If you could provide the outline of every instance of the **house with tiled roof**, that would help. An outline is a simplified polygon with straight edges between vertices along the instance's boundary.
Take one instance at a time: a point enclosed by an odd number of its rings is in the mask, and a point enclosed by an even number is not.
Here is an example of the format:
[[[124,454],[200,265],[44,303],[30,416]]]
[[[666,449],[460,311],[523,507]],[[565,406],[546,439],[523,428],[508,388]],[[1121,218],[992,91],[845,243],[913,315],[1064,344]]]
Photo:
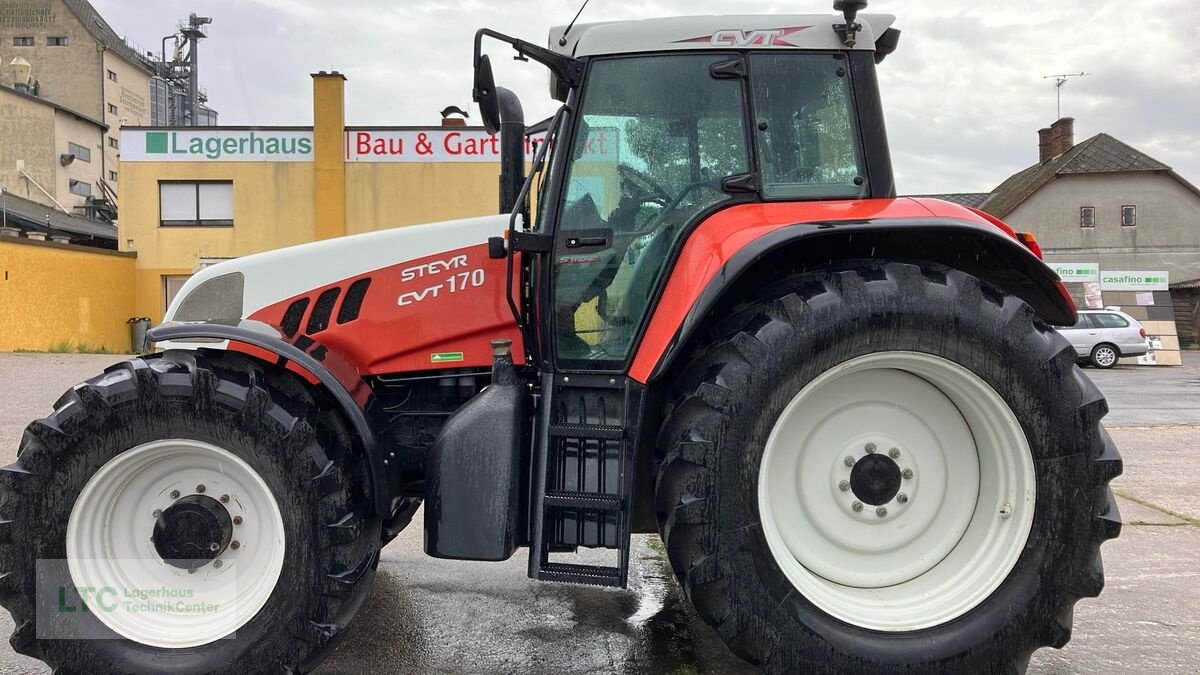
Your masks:
[[[1132,309],[1138,320],[1163,321],[1172,316],[1184,343],[1200,340],[1200,189],[1164,163],[1104,132],[1075,144],[1073,118],[1063,118],[1039,132],[1039,162],[1012,175],[988,195],[979,208],[1000,218],[1018,230],[1034,232],[1049,262],[1094,263],[1102,270],[1168,271],[1171,291],[1154,291],[1155,299],[1144,295],[1139,299],[1156,303]],[[1119,297],[1121,306],[1129,306],[1131,298]]]

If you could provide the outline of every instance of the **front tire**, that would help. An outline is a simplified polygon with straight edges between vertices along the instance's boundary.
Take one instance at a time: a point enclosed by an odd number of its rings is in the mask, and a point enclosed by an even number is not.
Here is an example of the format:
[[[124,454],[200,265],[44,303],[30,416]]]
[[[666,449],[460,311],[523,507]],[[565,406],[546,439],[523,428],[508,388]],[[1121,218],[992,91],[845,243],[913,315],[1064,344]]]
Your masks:
[[[330,650],[367,597],[377,562],[381,523],[371,508],[365,462],[340,416],[297,376],[235,353],[169,352],[122,363],[63,394],[50,417],[29,425],[15,463],[0,470],[0,513],[10,534],[0,545],[0,599],[13,616],[16,629],[10,641],[16,651],[41,659],[58,672],[211,673],[308,671]],[[95,594],[98,588],[114,589],[106,597]]]
[[[1104,586],[1098,546],[1119,532],[1120,522],[1107,482],[1121,472],[1121,458],[1098,422],[1108,409],[1097,388],[1076,368],[1073,348],[1020,301],[964,273],[931,264],[865,261],[848,267],[794,276],[767,289],[721,322],[682,372],[658,445],[664,451],[657,484],[657,511],[670,562],[697,611],[739,655],[771,672],[1020,672],[1038,646],[1063,646],[1070,637],[1072,607],[1080,597],[1095,597]]]

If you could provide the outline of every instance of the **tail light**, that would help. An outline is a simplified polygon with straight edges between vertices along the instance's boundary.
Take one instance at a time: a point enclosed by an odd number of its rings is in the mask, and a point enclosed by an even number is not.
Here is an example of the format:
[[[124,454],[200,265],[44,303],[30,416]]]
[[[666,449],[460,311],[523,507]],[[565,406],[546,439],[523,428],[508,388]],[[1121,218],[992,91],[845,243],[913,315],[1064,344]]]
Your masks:
[[[1023,244],[1041,260],[1043,257],[1043,252],[1033,233],[1029,232],[1018,232],[1016,235],[1019,241]]]
[[[1139,331],[1140,337],[1145,338],[1147,337],[1147,334],[1144,328],[1140,328]]]

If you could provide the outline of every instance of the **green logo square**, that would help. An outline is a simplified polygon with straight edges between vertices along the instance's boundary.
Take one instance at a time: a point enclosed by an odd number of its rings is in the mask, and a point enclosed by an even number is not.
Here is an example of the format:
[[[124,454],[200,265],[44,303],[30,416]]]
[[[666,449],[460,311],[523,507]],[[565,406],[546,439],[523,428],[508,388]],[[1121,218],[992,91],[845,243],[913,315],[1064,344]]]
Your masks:
[[[146,145],[145,150],[147,153],[160,154],[168,153],[168,137],[166,132],[148,132],[146,135]]]

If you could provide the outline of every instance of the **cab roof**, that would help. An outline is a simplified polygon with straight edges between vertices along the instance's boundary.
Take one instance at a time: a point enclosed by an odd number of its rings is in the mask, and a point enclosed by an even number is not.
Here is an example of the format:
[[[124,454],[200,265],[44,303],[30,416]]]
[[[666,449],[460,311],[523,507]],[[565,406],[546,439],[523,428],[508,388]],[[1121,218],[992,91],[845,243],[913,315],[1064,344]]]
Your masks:
[[[846,23],[842,15],[717,15],[643,19],[630,21],[602,22],[575,25],[566,36],[566,44],[560,44],[566,26],[555,26],[550,30],[549,47],[556,52],[575,57],[675,50],[750,48],[756,49],[855,50],[874,51],[876,41],[894,22],[895,16],[884,14],[862,14],[857,18],[863,29],[857,34],[855,47],[847,48],[834,26]]]

